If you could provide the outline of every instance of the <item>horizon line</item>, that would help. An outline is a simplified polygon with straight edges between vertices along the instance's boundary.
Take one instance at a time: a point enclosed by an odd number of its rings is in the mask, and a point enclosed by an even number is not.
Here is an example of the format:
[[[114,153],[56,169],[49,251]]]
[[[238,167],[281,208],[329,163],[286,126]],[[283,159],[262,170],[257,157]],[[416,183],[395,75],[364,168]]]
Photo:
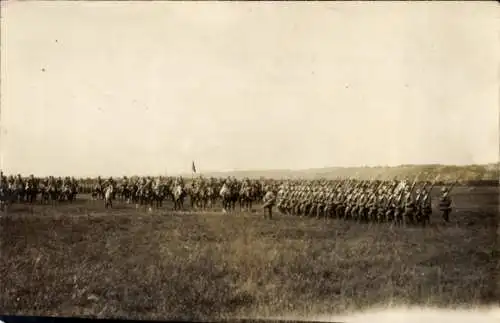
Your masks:
[[[92,175],[60,174],[40,175],[32,174],[36,176],[47,177],[47,176],[62,177],[68,176],[82,178],[101,176],[99,177],[121,177],[125,176],[130,177],[136,176],[141,177],[146,177],[150,176],[154,177],[161,176],[169,177],[174,176],[181,176],[186,177],[204,175],[221,175],[225,174],[228,176],[233,173],[268,173],[272,172],[291,173],[296,173],[316,171],[335,170],[362,169],[369,169],[384,168],[391,169],[407,167],[456,167],[458,168],[476,166],[495,166],[500,167],[500,161],[496,161],[494,162],[466,164],[452,164],[430,163],[421,164],[417,163],[413,164],[385,165],[369,165],[347,166],[330,166],[294,169],[280,168],[258,169],[239,169],[211,170],[199,171],[198,166],[196,174],[188,171],[182,172],[163,172],[162,174],[156,173],[143,174],[139,173],[133,174],[112,175],[94,174]],[[12,173],[4,172],[4,175],[16,175],[17,173]],[[20,172],[20,174],[24,176],[32,173],[28,172],[24,174]],[[4,170],[0,168],[1,172]]]
[[[255,169],[241,169],[219,170],[207,170],[203,172],[197,171],[195,175],[215,173],[234,173],[238,172],[242,173],[261,172],[295,172],[328,170],[343,169],[373,168],[396,168],[407,167],[424,166],[428,166],[455,167],[485,166],[493,165],[500,167],[500,161],[495,161],[493,162],[480,163],[464,164],[452,164],[430,163],[401,164],[395,165],[369,165],[347,166],[326,166],[322,167],[302,168],[293,169],[283,168]],[[186,175],[190,175],[190,172],[174,172],[171,174]]]

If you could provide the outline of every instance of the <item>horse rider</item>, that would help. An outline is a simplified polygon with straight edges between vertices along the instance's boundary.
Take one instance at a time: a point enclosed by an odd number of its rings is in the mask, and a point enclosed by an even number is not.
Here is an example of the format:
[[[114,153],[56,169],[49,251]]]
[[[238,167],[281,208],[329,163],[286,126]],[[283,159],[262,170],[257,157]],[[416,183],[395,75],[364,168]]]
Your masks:
[[[23,184],[23,180],[20,174],[17,174],[16,178],[14,179],[14,183],[17,188],[18,186]]]
[[[114,189],[115,183],[112,177],[108,177],[110,178],[107,180],[107,186],[112,186]]]
[[[0,192],[1,190],[3,194],[3,191],[8,189],[8,184],[7,179],[3,174],[3,172],[0,172]]]
[[[158,191],[160,189],[161,183],[161,179],[159,178],[158,177],[155,181],[154,179],[153,186],[154,191]]]

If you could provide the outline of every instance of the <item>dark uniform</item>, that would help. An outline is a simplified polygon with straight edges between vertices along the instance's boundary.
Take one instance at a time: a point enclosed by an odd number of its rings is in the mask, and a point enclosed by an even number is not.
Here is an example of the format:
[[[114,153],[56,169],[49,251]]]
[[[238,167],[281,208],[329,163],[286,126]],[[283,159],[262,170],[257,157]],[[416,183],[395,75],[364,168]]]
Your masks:
[[[264,204],[263,206],[264,210],[268,209],[268,214],[270,219],[272,219],[272,209],[274,205],[275,201],[275,196],[271,189],[267,189],[267,191],[263,199]]]
[[[430,196],[430,191],[424,191],[420,202],[420,210],[423,222],[426,223],[430,223],[430,218],[432,214],[432,208]]]
[[[449,197],[449,193],[447,189],[443,187],[442,191],[442,195],[439,202],[439,208],[442,213],[443,219],[447,222],[449,222],[449,216],[451,212],[451,198]]]

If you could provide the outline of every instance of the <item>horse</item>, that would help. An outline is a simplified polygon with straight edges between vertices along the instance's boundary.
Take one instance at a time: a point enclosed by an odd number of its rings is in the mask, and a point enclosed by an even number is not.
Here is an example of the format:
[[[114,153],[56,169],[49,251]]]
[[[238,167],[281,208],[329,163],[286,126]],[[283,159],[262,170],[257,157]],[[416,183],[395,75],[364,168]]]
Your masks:
[[[25,193],[26,193],[25,189],[25,185],[24,182],[20,181],[16,184],[16,193],[17,201],[20,203],[24,202],[25,198]]]
[[[76,199],[77,194],[78,196],[78,184],[76,183],[72,183],[70,186],[70,191],[71,197],[70,195],[71,201],[77,200]]]
[[[178,209],[182,210],[184,209],[183,205],[184,203],[184,199],[186,195],[186,192],[184,188],[180,185],[176,185],[173,190],[174,204],[174,210],[178,210]]]
[[[91,196],[93,200],[98,199],[102,199],[104,198],[104,194],[103,189],[101,184],[96,184],[93,188],[91,195]]]
[[[129,197],[127,201],[127,203],[133,202],[132,203],[138,204],[139,200],[139,188],[138,184],[134,183],[129,188]]]
[[[127,201],[127,203],[130,203],[131,194],[131,190],[127,184],[128,183],[122,183],[118,188],[118,194],[121,201]]]
[[[4,211],[6,212],[9,206],[12,204],[13,200],[12,192],[11,191],[7,185],[3,186],[0,186],[0,211]]]
[[[49,186],[47,190],[50,198],[51,203],[54,204],[59,200],[59,196],[60,194],[59,190],[55,185],[51,184],[49,184]]]
[[[153,207],[154,195],[153,189],[149,186],[143,185],[145,186],[143,186],[139,188],[137,193],[139,200],[139,205],[147,207],[148,205],[151,209]]]
[[[60,196],[60,201],[64,201],[66,200],[70,202],[71,204],[73,201],[73,192],[70,186],[71,185],[64,185],[61,191]]]
[[[205,197],[205,202],[208,207],[208,208],[212,208],[215,205],[217,196],[215,192],[216,192],[213,186],[212,185],[208,185],[206,188]]]
[[[32,204],[37,201],[36,200],[38,192],[38,189],[36,184],[30,181],[29,180],[26,184],[25,190],[26,200],[28,203]]]
[[[239,199],[239,195],[240,185],[238,182],[231,183],[233,184],[229,186],[230,192],[229,206],[230,210],[235,211],[236,207],[236,205]]]
[[[197,191],[197,206],[202,209],[206,209],[208,202],[207,195],[207,191],[206,187],[202,186],[200,186]]]
[[[197,201],[197,196],[198,194],[196,185],[193,181],[190,185],[185,188],[184,188],[186,193],[189,197],[190,205],[192,209],[194,209],[196,205]]]
[[[240,211],[244,210],[248,210],[248,211],[252,209],[252,188],[250,185],[246,185],[242,187],[241,188],[239,192],[239,197]]]
[[[39,188],[39,190],[41,194],[41,204],[48,204],[50,199],[50,195],[48,190],[48,186],[43,183],[42,183]]]
[[[153,189],[153,202],[155,207],[157,208],[161,208],[164,200],[167,194],[166,193],[166,189],[165,185],[161,184],[160,184]]]

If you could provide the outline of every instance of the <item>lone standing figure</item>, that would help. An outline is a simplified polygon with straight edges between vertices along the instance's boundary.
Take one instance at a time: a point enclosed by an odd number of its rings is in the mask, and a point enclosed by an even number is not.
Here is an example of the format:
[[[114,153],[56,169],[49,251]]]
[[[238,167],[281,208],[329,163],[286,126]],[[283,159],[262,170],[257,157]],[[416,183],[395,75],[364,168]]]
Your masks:
[[[263,199],[264,205],[263,205],[265,216],[266,214],[266,208],[268,211],[269,219],[272,219],[272,209],[275,203],[276,198],[272,190],[268,187],[265,189],[266,193]]]
[[[447,188],[443,187],[441,190],[442,194],[439,204],[439,208],[442,213],[443,219],[447,222],[449,222],[449,216],[451,212],[451,199],[449,195],[449,191]]]

